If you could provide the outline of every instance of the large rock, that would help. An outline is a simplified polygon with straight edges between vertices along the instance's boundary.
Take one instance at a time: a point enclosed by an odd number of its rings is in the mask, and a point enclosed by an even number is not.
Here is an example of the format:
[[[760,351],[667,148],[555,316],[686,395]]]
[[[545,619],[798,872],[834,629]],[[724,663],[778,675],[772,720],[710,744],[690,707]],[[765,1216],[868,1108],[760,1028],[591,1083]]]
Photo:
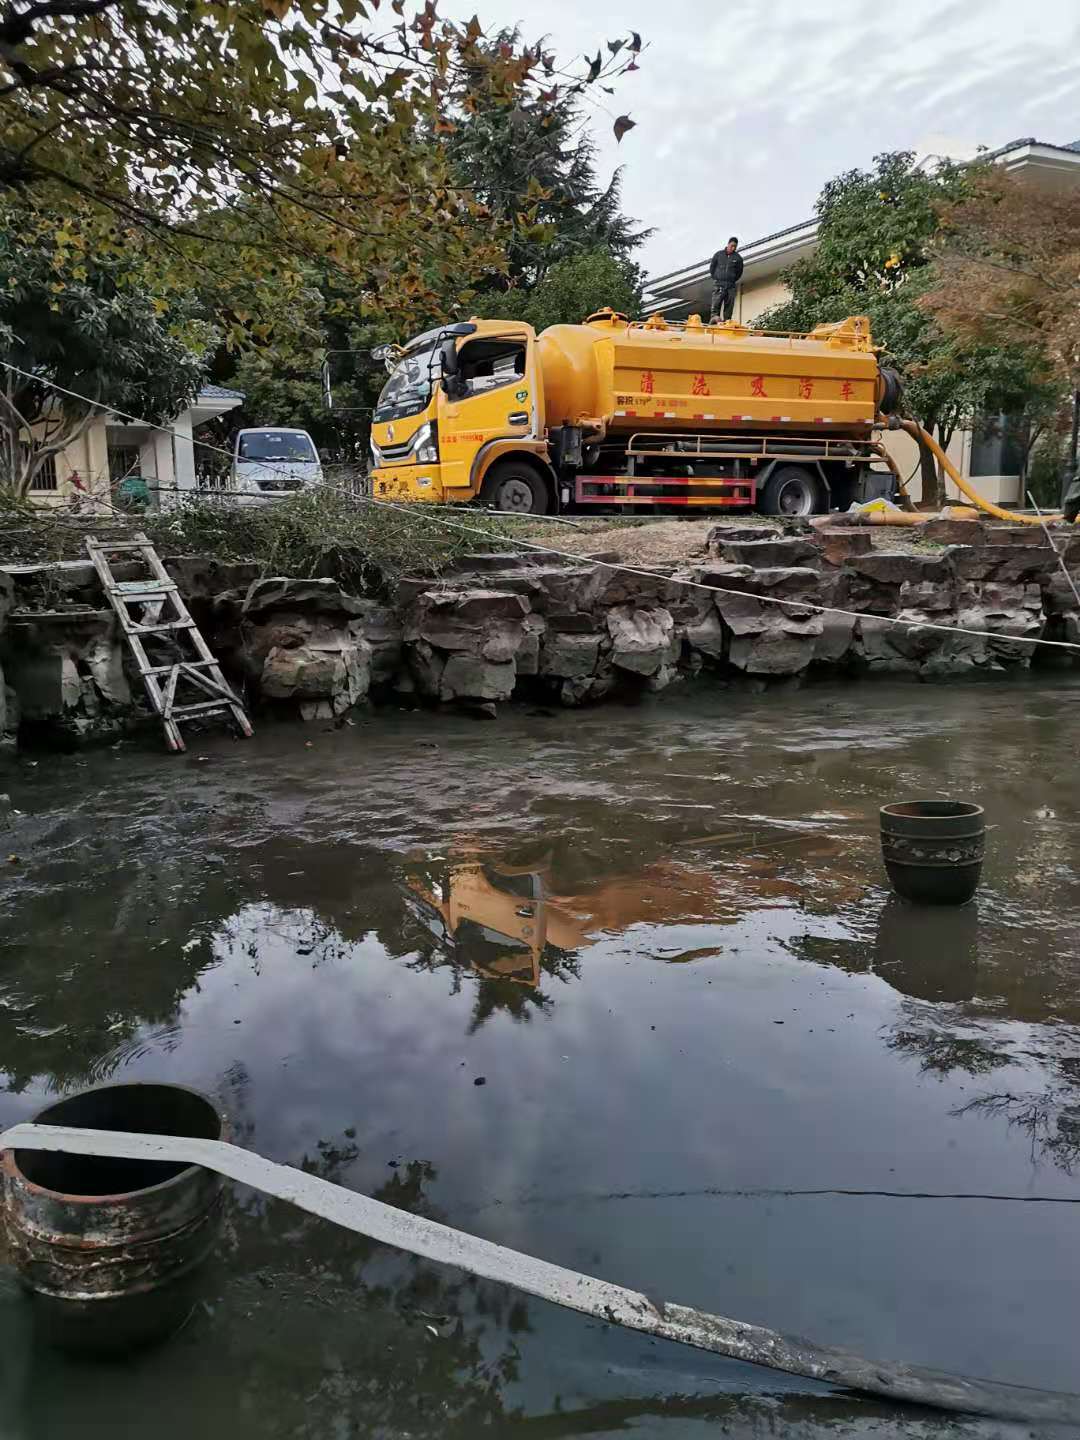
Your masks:
[[[259,580],[261,568],[257,562],[226,562],[205,556],[165,556],[162,561],[170,576],[176,583],[187,602],[212,599],[229,592],[248,592],[253,584]]]
[[[22,719],[36,726],[76,740],[112,737],[134,717],[135,705],[124,666],[123,638],[113,611],[59,611],[9,615],[3,632],[2,659],[6,683],[14,693],[14,705]]]
[[[1044,538],[1041,545],[1024,545],[987,543],[977,547],[951,547],[945,552],[961,581],[995,581],[1014,584],[1047,579],[1059,563]]]
[[[482,655],[489,660],[504,661],[510,659],[523,637],[523,620],[531,608],[526,597],[506,591],[490,589],[468,589],[448,592],[428,591],[420,597],[405,628],[405,639],[421,638],[437,649]]]
[[[727,657],[730,664],[747,674],[783,676],[799,674],[806,669],[814,658],[817,644],[823,630],[822,617],[807,611],[802,614],[782,614],[775,611],[766,612],[763,607],[760,617],[723,617],[733,632]]]
[[[539,674],[540,657],[542,641],[547,629],[547,623],[542,616],[531,614],[524,619],[524,636],[515,657],[516,673],[520,676],[535,676]]]
[[[725,659],[734,667],[750,675],[793,675],[801,673],[812,661],[823,630],[822,616],[803,602],[818,603],[820,577],[815,571],[799,567],[761,570],[728,578],[727,584],[743,593],[714,595],[715,607],[730,635]]]
[[[944,615],[952,612],[955,601],[955,594],[952,584],[943,586],[928,580],[904,581],[899,588],[899,600],[902,611],[918,611],[929,614]]]
[[[950,557],[952,551],[931,555],[901,552],[875,551],[869,554],[853,557],[848,566],[855,574],[884,586],[899,586],[906,582],[929,582],[939,585],[946,585],[954,578]]]
[[[872,533],[868,528],[846,527],[821,528],[814,532],[814,542],[822,560],[827,564],[834,567],[840,567],[856,556],[868,554],[873,550]]]
[[[813,659],[815,663],[830,666],[841,665],[847,660],[855,645],[858,623],[855,616],[830,612],[821,616],[822,628],[814,646]]]
[[[536,628],[525,626],[530,613],[530,600],[512,590],[473,588],[429,590],[420,595],[413,605],[404,630],[405,651],[419,692],[430,699],[486,706],[511,696],[517,675],[516,658],[529,637],[537,636]],[[535,666],[538,641],[530,638],[527,667]]]
[[[951,550],[929,555],[919,553],[875,551],[869,554],[854,556],[841,572],[847,576],[848,608],[860,612],[895,616],[904,605],[903,596],[917,586],[921,594],[934,592],[946,608],[954,603],[955,575],[950,558]]]
[[[790,538],[774,535],[766,540],[720,542],[718,549],[721,558],[735,564],[746,564],[756,569],[782,567],[816,566],[820,560],[820,548],[812,539]]]
[[[346,592],[335,579],[296,579],[285,577],[270,577],[256,580],[248,588],[242,606],[243,618],[253,620],[270,612],[310,613],[355,616],[363,612],[363,601]]]
[[[274,647],[268,654],[264,663],[260,682],[262,694],[268,699],[298,701],[304,718],[312,719],[341,714],[364,699],[368,692],[371,676],[371,649],[364,640],[350,641],[343,635],[337,645],[318,648],[306,644],[293,648]]]
[[[682,588],[670,578],[676,574],[676,567],[669,565],[650,565],[648,574],[640,574],[630,570],[614,569],[603,571],[595,602],[597,608],[608,608],[627,605],[656,606],[667,608],[683,599]]]
[[[580,678],[563,680],[559,689],[559,699],[564,706],[573,707],[600,700],[610,693],[615,684],[615,674],[611,667],[605,667],[596,675]]]
[[[729,544],[738,544],[783,539],[783,532],[776,527],[770,526],[747,526],[717,525],[706,535],[706,547],[711,554],[719,554],[722,547]]]
[[[516,667],[513,660],[495,662],[469,654],[457,653],[449,656],[442,672],[439,697],[443,702],[464,701],[495,702],[509,700],[516,681]]]
[[[994,637],[980,641],[985,662],[1009,668],[1029,668],[1035,646],[1016,642],[1041,638],[1046,627],[1041,588],[1036,584],[988,582],[966,585],[960,593],[956,624],[967,629],[986,632]]]
[[[987,542],[1001,546],[1037,547],[1046,546],[1046,535],[1041,525],[1035,524],[1027,524],[1011,525],[999,523],[991,523],[984,526]],[[1063,527],[1054,538],[1054,543],[1060,547],[1060,536],[1067,536],[1069,527]],[[1056,527],[1050,526],[1051,535]]]
[[[918,531],[919,537],[943,545],[979,545],[985,543],[988,538],[987,527],[977,520],[964,520],[949,518],[936,518],[927,521]]]
[[[562,633],[548,631],[542,641],[539,659],[539,675],[562,679],[576,680],[591,676],[597,668],[600,648],[600,636]]]
[[[357,616],[362,636],[371,648],[372,684],[377,686],[390,684],[401,670],[403,661],[403,626],[399,616],[391,607],[382,605],[372,600],[361,600]]]
[[[496,585],[500,593],[522,596],[532,611],[545,614],[549,609],[585,611],[592,609],[607,572],[593,565],[557,562],[547,563],[532,561],[505,571],[469,573],[453,572],[440,583],[439,590],[444,595],[459,594]],[[399,611],[407,612],[426,594],[432,593],[435,584],[430,577],[404,577],[398,582],[397,603]]]
[[[692,651],[697,651],[715,661],[723,661],[726,657],[731,632],[723,623],[714,607],[709,609],[701,618],[686,628],[685,634]]]
[[[664,608],[636,608],[628,606],[617,606],[608,611],[607,624],[612,643],[610,658],[616,668],[647,676],[654,676],[677,658],[679,646],[674,634],[674,624],[671,614]]]

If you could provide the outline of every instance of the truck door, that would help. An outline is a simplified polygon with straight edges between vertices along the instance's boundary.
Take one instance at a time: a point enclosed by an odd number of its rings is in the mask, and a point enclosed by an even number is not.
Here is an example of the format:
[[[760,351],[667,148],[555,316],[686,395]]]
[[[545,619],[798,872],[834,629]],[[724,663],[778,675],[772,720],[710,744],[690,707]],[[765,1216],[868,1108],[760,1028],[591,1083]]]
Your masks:
[[[450,487],[468,487],[476,454],[487,442],[497,439],[538,437],[541,421],[535,375],[535,341],[530,335],[480,336],[467,340],[457,352],[458,367],[450,393],[441,406],[439,445],[443,485]]]

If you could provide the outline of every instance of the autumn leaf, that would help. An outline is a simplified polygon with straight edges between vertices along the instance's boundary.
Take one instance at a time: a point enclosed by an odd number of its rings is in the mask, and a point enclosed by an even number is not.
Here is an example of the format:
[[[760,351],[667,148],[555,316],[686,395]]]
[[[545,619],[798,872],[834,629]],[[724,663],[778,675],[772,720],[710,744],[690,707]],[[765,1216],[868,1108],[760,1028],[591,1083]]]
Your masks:
[[[612,56],[616,55],[622,49],[625,42],[622,39],[608,42],[608,48]]]
[[[596,56],[590,63],[589,71],[586,77],[586,83],[593,83],[601,73],[603,65],[602,54],[599,50]]]
[[[642,47],[642,42],[640,34],[636,31],[632,31],[629,49],[636,54],[641,52]]]
[[[616,120],[613,127],[616,140],[620,142],[624,135],[637,125],[628,115],[621,115]]]
[[[292,0],[262,0],[264,12],[280,21],[284,19],[285,16],[291,7]]]

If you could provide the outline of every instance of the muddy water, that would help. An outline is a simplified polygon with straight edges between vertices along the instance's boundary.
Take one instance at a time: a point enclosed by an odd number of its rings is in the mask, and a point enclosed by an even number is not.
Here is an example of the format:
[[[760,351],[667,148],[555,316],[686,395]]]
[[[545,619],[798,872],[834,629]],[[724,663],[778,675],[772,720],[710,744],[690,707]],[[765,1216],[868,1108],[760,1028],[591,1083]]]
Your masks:
[[[247,746],[215,736],[176,760],[132,744],[93,755],[13,761],[1,784],[24,814],[4,836],[0,979],[0,1124],[26,1118],[54,1093],[113,1078],[189,1083],[220,1098],[239,1143],[467,1230],[647,1292],[889,1357],[1039,1386],[1077,1389],[1078,1242],[1080,1196],[1080,784],[1074,759],[1080,687],[1052,682],[1019,686],[819,688],[763,700],[727,693],[577,714],[517,710],[492,725],[391,712],[338,731],[264,730]],[[25,1302],[0,1270],[0,1426],[5,1439],[151,1433],[161,1437],[532,1436],[1014,1436],[1030,1431],[916,1415],[613,1329],[376,1247],[252,1193],[235,1195],[224,1254],[185,1330],[165,1347],[107,1367],[62,1359],[33,1345]],[[973,907],[926,915],[890,900],[879,867],[875,819],[881,802],[942,791],[983,801],[992,827],[985,882]]]

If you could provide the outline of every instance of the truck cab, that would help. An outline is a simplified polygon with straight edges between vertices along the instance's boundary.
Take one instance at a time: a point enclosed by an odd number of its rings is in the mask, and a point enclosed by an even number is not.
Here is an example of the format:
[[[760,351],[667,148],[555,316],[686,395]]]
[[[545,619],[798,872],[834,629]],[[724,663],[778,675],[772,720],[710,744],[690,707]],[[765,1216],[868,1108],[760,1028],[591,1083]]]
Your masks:
[[[382,347],[390,373],[374,411],[371,436],[373,462],[372,493],[377,500],[460,502],[476,499],[499,510],[542,513],[553,506],[554,497],[548,465],[542,386],[537,375],[537,340],[533,328],[521,322],[477,320],[443,327],[421,334],[404,348]]]

